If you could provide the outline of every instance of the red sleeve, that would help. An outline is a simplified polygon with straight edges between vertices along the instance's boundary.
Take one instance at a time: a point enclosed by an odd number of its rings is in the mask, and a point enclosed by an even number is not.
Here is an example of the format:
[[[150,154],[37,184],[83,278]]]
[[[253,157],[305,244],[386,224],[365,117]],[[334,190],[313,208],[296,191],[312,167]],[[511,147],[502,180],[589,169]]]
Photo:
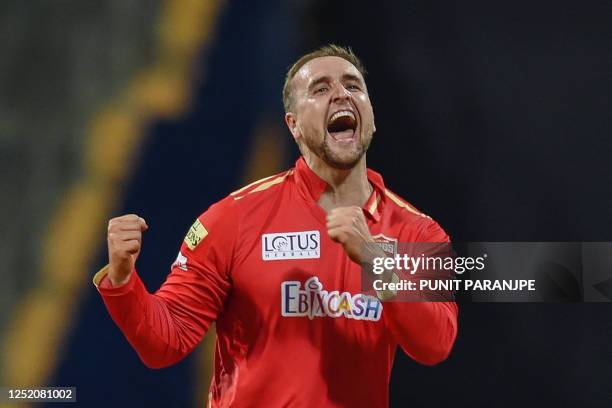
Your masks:
[[[120,287],[112,287],[104,269],[97,274],[94,281],[112,318],[119,327],[145,364],[151,368],[161,368],[174,364],[186,356],[197,344],[221,312],[231,287],[230,268],[239,224],[232,198],[228,197],[215,205],[199,217],[190,228],[181,247],[180,252],[166,280],[157,292],[150,294],[137,273],[133,271],[128,282]]]
[[[458,309],[455,302],[388,301],[384,306],[386,323],[394,339],[408,355],[416,361],[428,365],[434,365],[446,359],[449,355],[457,335],[457,321]],[[449,237],[435,221],[427,218],[418,237],[415,242],[450,242]],[[408,242],[402,239],[400,235],[400,242]]]

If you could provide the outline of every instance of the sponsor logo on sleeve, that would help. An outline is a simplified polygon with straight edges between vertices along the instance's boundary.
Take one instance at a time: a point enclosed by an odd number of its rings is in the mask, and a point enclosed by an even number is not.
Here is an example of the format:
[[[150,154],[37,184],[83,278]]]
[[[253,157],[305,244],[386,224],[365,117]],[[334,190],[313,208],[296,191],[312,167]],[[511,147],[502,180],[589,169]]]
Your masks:
[[[197,218],[196,220],[190,228],[184,240],[185,243],[190,250],[194,250],[198,245],[209,233]]]
[[[179,251],[178,255],[174,263],[172,264],[172,268],[177,267],[185,271],[187,271],[187,258]]]
[[[378,321],[382,314],[384,304],[376,297],[359,293],[353,295],[348,292],[330,291],[324,290],[323,285],[315,275],[303,283],[299,281],[286,281],[281,283],[281,313],[283,317],[307,317],[312,320],[316,317],[329,317],[336,318],[343,317],[357,320]]]
[[[298,259],[311,259],[320,258],[320,235],[319,231],[302,231],[300,232],[295,232],[275,233],[262,235],[262,260],[267,261]]]

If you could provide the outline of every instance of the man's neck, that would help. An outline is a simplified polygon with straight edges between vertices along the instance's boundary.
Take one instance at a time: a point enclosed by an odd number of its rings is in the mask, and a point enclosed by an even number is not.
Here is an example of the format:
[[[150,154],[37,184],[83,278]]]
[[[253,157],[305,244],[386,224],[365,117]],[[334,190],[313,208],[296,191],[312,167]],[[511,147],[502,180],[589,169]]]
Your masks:
[[[318,200],[318,204],[327,212],[336,207],[353,206],[357,206],[361,207],[366,203],[372,192],[372,187],[367,178],[365,154],[353,168],[346,170],[337,169],[330,166],[318,157],[312,158],[305,158],[307,163],[311,170],[327,183],[328,187]]]

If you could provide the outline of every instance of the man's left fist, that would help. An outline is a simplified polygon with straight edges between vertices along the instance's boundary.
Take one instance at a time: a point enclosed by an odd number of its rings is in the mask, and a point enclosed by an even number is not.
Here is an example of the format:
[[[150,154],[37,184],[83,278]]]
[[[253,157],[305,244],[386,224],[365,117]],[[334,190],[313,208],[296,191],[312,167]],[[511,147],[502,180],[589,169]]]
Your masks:
[[[327,216],[327,228],[330,239],[343,245],[345,251],[352,261],[361,264],[369,261],[367,254],[362,253],[369,246],[365,245],[373,242],[362,208],[355,206],[349,207],[339,207],[331,210]]]

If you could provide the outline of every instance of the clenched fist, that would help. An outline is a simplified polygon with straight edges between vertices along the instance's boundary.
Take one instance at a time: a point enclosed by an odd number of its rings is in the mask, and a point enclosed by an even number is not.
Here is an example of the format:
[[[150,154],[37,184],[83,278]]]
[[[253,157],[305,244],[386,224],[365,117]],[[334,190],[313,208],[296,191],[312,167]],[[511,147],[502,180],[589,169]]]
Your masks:
[[[327,228],[330,239],[343,245],[345,251],[352,261],[359,264],[370,263],[374,257],[385,257],[384,252],[371,245],[366,245],[374,242],[369,230],[362,208],[355,206],[349,207],[341,207],[333,209],[327,214]]]
[[[108,239],[109,271],[108,276],[113,286],[119,286],[127,282],[140,252],[142,241],[142,233],[148,229],[148,227],[144,219],[134,214],[128,214],[110,220],[108,226]]]

